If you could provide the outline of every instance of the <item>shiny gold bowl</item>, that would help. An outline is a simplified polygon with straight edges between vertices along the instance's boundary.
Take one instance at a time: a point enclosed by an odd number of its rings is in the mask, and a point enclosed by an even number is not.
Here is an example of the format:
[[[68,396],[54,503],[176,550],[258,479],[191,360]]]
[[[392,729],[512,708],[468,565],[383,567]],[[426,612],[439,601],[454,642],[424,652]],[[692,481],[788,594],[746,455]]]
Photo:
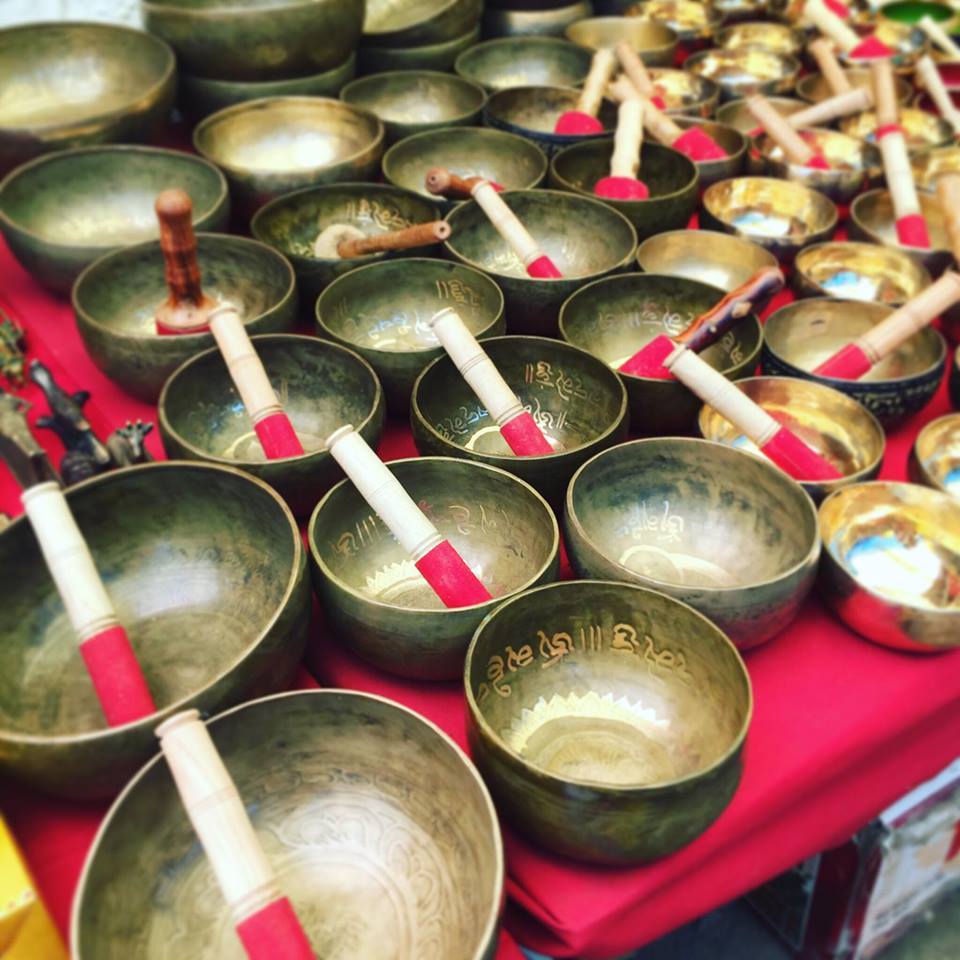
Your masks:
[[[366,0],[362,37],[363,44],[391,48],[408,48],[447,42],[455,39],[478,24],[483,6],[482,0],[417,0],[398,3],[394,0]]]
[[[695,0],[645,0],[631,6],[625,11],[626,15],[639,17],[663,23],[676,33],[681,44],[690,44],[696,41],[709,39],[718,29],[723,16],[713,5]]]
[[[717,48],[730,49],[745,47],[758,47],[774,53],[797,56],[803,48],[803,38],[795,29],[784,24],[762,21],[742,21],[725,27],[715,34],[714,43]]]
[[[399,70],[434,70],[451,71],[459,55],[478,43],[481,33],[481,28],[479,24],[460,36],[444,42],[410,47],[390,47],[362,45],[357,50],[358,75],[362,75]]]
[[[726,101],[759,93],[770,96],[789,92],[793,88],[800,70],[800,63],[795,57],[756,47],[740,47],[729,49],[709,49],[692,54],[685,62],[684,68],[694,73],[712,80],[720,87],[722,100]]]
[[[832,90],[821,73],[810,73],[800,79],[797,83],[795,91],[797,96],[810,103],[817,103],[833,95]],[[871,71],[865,67],[848,67],[843,71],[850,85],[855,88],[871,88]],[[913,93],[913,88],[908,80],[897,75],[894,79],[896,93],[898,101],[901,105],[906,105]]]
[[[580,86],[590,69],[591,55],[589,51],[566,40],[552,37],[513,37],[487,41],[476,45],[458,56],[455,67],[457,74],[466,79],[479,84],[490,92],[519,86]]]
[[[469,739],[473,756],[503,814],[521,833],[552,852],[598,864],[642,863],[671,853],[698,837],[724,810],[737,788],[742,769],[741,753],[753,710],[750,682],[744,663],[723,633],[690,607],[662,594],[627,584],[585,581],[560,583],[527,592],[500,605],[479,627],[471,644],[465,668]]]
[[[719,12],[724,23],[729,23],[756,19],[767,14],[769,0],[713,0],[712,6]]]
[[[706,118],[712,115],[719,101],[720,91],[716,83],[709,79],[683,70],[668,68],[652,68],[648,72],[659,95],[664,102],[666,113],[673,115],[687,115],[693,117]]]
[[[912,107],[902,107],[899,112],[899,122],[903,129],[909,152],[914,156],[932,148],[952,144],[954,139],[953,127],[945,120],[934,114]],[[874,111],[867,111],[839,120],[839,129],[848,135],[875,143],[876,115]]]
[[[743,133],[747,133],[757,129],[757,124],[755,119],[746,107],[746,99],[741,97],[722,104],[718,107],[715,113],[715,120],[719,123],[729,126]],[[800,100],[786,97],[768,97],[769,102],[776,108],[781,115],[786,116],[805,108],[807,104]]]
[[[927,424],[919,433],[911,451],[908,467],[911,480],[952,495],[956,499],[960,499],[960,413],[952,413],[940,417]]]
[[[914,154],[911,158],[911,165],[916,184],[919,189],[934,190],[939,176],[945,173],[960,173],[960,146],[945,146]]]
[[[960,606],[956,587],[960,574],[960,503],[950,495],[915,484],[874,482],[842,488],[820,506],[820,528],[824,544],[820,591],[839,618],[864,637],[882,645],[915,652],[936,652],[960,646]]]
[[[662,22],[634,17],[609,16],[588,18],[569,25],[565,31],[566,38],[579,46],[592,50],[615,46],[618,42],[627,41],[639,55],[646,66],[672,66],[678,41],[677,34]]]

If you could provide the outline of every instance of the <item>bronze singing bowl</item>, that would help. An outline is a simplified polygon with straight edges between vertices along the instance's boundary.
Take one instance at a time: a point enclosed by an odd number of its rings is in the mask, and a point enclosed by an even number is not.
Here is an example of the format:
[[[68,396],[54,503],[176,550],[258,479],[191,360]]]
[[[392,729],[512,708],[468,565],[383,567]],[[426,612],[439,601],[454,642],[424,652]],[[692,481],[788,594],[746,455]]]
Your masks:
[[[207,728],[243,800],[258,838],[318,957],[369,958],[388,955],[396,960],[491,960],[496,949],[498,917],[503,897],[503,851],[496,813],[486,788],[469,759],[444,732],[422,717],[387,699],[352,691],[305,690],[259,699],[214,717]],[[159,960],[174,955],[206,960],[243,955],[233,922],[208,861],[185,814],[164,757],[157,755],[137,774],[108,812],[87,858],[74,902],[70,933],[76,960]]]
[[[593,9],[591,0],[579,0],[568,4],[560,0],[560,5],[553,5],[544,9],[505,9],[486,4],[483,16],[483,32],[486,37],[493,38],[520,36],[551,36],[562,37],[565,28],[575,22],[592,15]]]
[[[625,14],[656,21],[664,24],[676,33],[680,44],[692,44],[699,40],[709,39],[719,27],[722,19],[721,13],[712,5],[694,0],[645,0],[628,8]]]
[[[452,41],[478,25],[483,7],[483,0],[405,0],[399,3],[394,0],[366,0],[366,11],[363,23],[362,43],[369,46],[379,46],[393,49],[423,46]]]
[[[174,186],[184,189],[193,201],[193,223],[195,230],[222,230],[228,226],[230,206],[227,183],[222,173],[210,162],[182,152],[148,147],[115,145],[90,147],[44,155],[17,168],[0,183],[0,229],[17,261],[40,283],[58,293],[69,293],[79,273],[95,259],[119,247],[157,237],[159,232],[154,205],[157,193]]]
[[[960,600],[956,586],[960,577],[960,503],[951,495],[914,484],[874,482],[842,488],[820,506],[820,528],[824,546],[819,591],[839,618],[860,635],[879,644],[913,652],[938,652],[960,646]]]
[[[633,224],[640,240],[662,231],[686,226],[697,205],[699,178],[698,166],[683,154],[663,145],[645,140],[641,148],[639,178],[648,186],[650,197],[644,200],[624,200],[604,199],[603,204],[621,213]],[[551,186],[585,197],[593,197],[596,183],[609,174],[613,145],[611,138],[580,143],[559,151],[551,160],[549,181]]]
[[[146,30],[164,38],[176,51],[182,68],[187,74],[225,80],[248,81],[272,80],[312,75],[343,63],[357,45],[364,13],[364,0],[223,0],[143,0],[141,7]]]
[[[445,352],[428,324],[435,314],[446,307],[454,307],[477,339],[500,335],[505,331],[504,298],[497,284],[482,272],[465,265],[437,259],[414,259],[370,264],[338,278],[318,297],[315,314],[318,335],[341,343],[360,355],[373,367],[383,387],[390,413],[406,415],[414,383],[424,368]],[[357,423],[347,418],[340,423]]]
[[[686,130],[694,126],[700,127],[725,151],[726,156],[718,159],[695,161],[699,177],[698,186],[701,192],[716,182],[741,175],[744,171],[748,158],[749,137],[735,128],[709,120],[692,117],[673,117],[679,128]]]
[[[561,338],[590,352],[615,370],[636,352],[660,334],[675,335],[722,298],[724,291],[695,279],[649,273],[634,273],[610,277],[587,285],[569,297],[560,310],[559,326]],[[632,433],[644,435],[674,435],[694,432],[701,401],[678,381],[642,377],[617,371],[628,392]],[[731,331],[702,353],[701,357],[732,380],[749,374],[756,368],[763,336],[759,320],[751,313],[737,322]],[[702,274],[714,276],[705,264]]]
[[[274,198],[301,188],[339,182],[371,180],[376,176],[384,147],[384,125],[373,114],[337,100],[315,97],[273,97],[237,104],[209,116],[194,129],[193,142],[197,151],[222,169],[226,175],[238,206],[249,215]]]
[[[843,486],[875,478],[882,465],[885,449],[885,433],[879,422],[866,408],[846,394],[817,382],[785,377],[754,377],[737,381],[737,387],[781,423],[785,425],[841,473],[842,479],[826,482],[798,481],[816,502]],[[698,417],[700,433],[705,439],[726,444],[762,457],[760,449],[712,407],[704,404]]]
[[[528,276],[523,265],[474,201],[462,204],[447,215],[452,234],[445,244],[445,251],[453,258],[483,271],[492,277],[504,293],[508,333],[556,336],[558,312],[565,299],[589,281],[626,269],[632,260],[636,249],[637,235],[629,220],[610,206],[590,197],[550,190],[528,190],[503,193],[502,197],[563,275],[563,279],[539,279]]]
[[[168,376],[188,358],[215,345],[211,334],[158,335],[155,324],[156,308],[169,297],[164,270],[164,259],[157,240],[118,249],[98,259],[81,273],[72,291],[72,302],[78,330],[91,359],[102,372],[130,394],[149,403],[155,403]],[[295,325],[297,310],[296,282],[292,266],[282,255],[264,244],[235,235],[197,234],[199,263],[205,292],[215,299],[223,298],[238,305],[249,334],[287,332]]]
[[[946,173],[960,173],[960,146],[946,146],[925,151],[911,157],[911,165],[916,185],[919,189],[930,190],[935,190],[938,177]]]
[[[344,476],[324,445],[324,439],[341,426],[350,423],[373,448],[379,442],[384,420],[384,394],[374,370],[361,356],[337,344],[302,335],[265,335],[250,339],[306,453],[300,456],[267,461],[218,347],[189,358],[166,382],[158,402],[158,421],[165,451],[171,460],[194,460],[238,467],[269,484],[281,495],[297,516],[308,515],[325,491]]]
[[[483,618],[508,596],[556,578],[558,571],[559,529],[551,507],[529,484],[498,468],[468,460],[434,457],[390,461],[387,465],[415,501],[486,586],[494,599],[467,607],[446,609],[415,567],[412,560],[347,479],[335,487],[317,504],[308,528],[314,588],[339,641],[376,666],[402,676],[423,679],[447,679],[459,676],[470,637]]]
[[[478,44],[459,56],[454,67],[459,76],[481,85],[491,92],[519,86],[580,86],[587,75],[592,61],[590,52],[566,40],[552,37],[516,37],[497,39]]]
[[[591,51],[607,47],[612,47],[622,41],[628,42],[638,54],[646,66],[672,66],[678,42],[677,34],[662,22],[634,17],[608,16],[586,18],[568,26],[565,31],[566,39]]]
[[[728,49],[713,48],[694,53],[685,61],[684,68],[696,74],[710,79],[720,87],[722,101],[726,101],[759,93],[769,96],[786,93],[792,90],[800,70],[800,63],[795,57],[756,47],[739,47]]]
[[[401,48],[390,48],[378,46],[360,46],[357,51],[358,73],[362,75],[397,70],[452,70],[458,56],[464,51],[477,44],[481,34],[481,29],[479,24],[460,36],[440,43]]]
[[[921,154],[934,147],[950,145],[954,142],[953,127],[941,117],[914,107],[902,107],[899,112],[899,123],[903,129],[909,153],[913,156]],[[848,135],[875,143],[876,115],[874,111],[866,111],[840,120],[838,125],[840,130]]]
[[[919,433],[910,454],[908,469],[911,480],[951,495],[960,500],[960,414],[952,413],[940,417],[927,424]]]
[[[0,771],[42,791],[75,800],[112,796],[157,749],[153,729],[167,717],[190,706],[209,713],[287,685],[292,679],[306,643],[311,608],[304,549],[294,518],[279,496],[264,483],[238,470],[204,464],[153,463],[107,473],[68,488],[65,495],[136,653],[158,711],[142,720],[109,729],[82,660],[71,625],[26,518],[17,518],[0,535],[3,643],[0,654],[4,683],[0,689]]]
[[[628,428],[628,401],[624,385],[608,365],[586,351],[563,342],[547,338],[509,336],[485,341],[483,347],[495,366],[541,429],[554,451],[548,455],[516,457],[502,438],[499,428],[448,356],[441,356],[422,371],[414,386],[410,406],[413,435],[419,454],[462,457],[503,468],[531,484],[559,512],[568,481],[578,466],[599,451],[626,439]]]
[[[947,357],[947,348],[942,336],[935,328],[928,326],[908,340],[858,381],[814,375],[812,371],[838,350],[889,316],[893,309],[875,302],[814,298],[794,302],[781,308],[769,317],[765,325],[762,364],[763,373],[811,380],[847,394],[862,404],[888,428],[923,409],[932,398],[942,380]]]
[[[747,108],[745,98],[738,98],[727,102],[719,106],[714,114],[716,122],[732,127],[740,132],[745,134],[757,129],[757,123]],[[784,97],[768,97],[769,102],[774,106],[781,115],[786,116],[805,108],[807,104],[800,100]]]
[[[553,853],[601,864],[638,864],[670,854],[698,837],[726,808],[739,784],[742,768],[741,752],[752,714],[752,690],[744,663],[723,632],[690,607],[662,594],[628,584],[591,581],[558,583],[527,592],[500,605],[476,630],[464,668],[471,752],[496,801],[499,812],[524,835]]]
[[[917,60],[929,49],[929,42],[923,30],[916,26],[881,18],[875,20],[871,12],[869,21],[850,24],[862,36],[872,35],[894,51],[893,56],[889,58],[897,73],[903,76],[912,75]],[[845,67],[862,66],[864,61],[838,50],[837,55],[840,62]]]
[[[0,30],[0,132],[0,176],[27,160],[50,151],[105,142],[150,140],[164,128],[175,95],[176,69],[174,54],[165,43],[138,30],[101,23],[30,23]]]
[[[799,55],[803,47],[803,38],[799,32],[786,24],[758,21],[743,21],[725,27],[716,33],[714,40],[716,48],[731,49],[743,47],[758,47],[775,53],[793,56]]]
[[[597,454],[575,474],[568,489],[564,525],[566,546],[577,576],[625,581],[654,589],[688,603],[710,619],[742,650],[771,640],[795,618],[813,584],[820,550],[815,506],[804,490],[782,470],[761,458],[721,444],[697,439],[669,437],[634,441]]]
[[[832,90],[821,73],[811,73],[801,78],[798,82],[795,89],[796,95],[809,103],[817,103],[833,95]],[[871,88],[871,71],[864,67],[852,67],[842,71],[853,88]],[[907,104],[913,92],[911,84],[902,77],[898,76],[894,78],[896,94],[899,104],[903,105]]]
[[[700,118],[706,118],[712,115],[718,103],[720,94],[719,87],[711,80],[682,70],[669,68],[653,68],[648,72],[654,84],[658,94],[664,102],[665,112],[674,116],[683,115]]]

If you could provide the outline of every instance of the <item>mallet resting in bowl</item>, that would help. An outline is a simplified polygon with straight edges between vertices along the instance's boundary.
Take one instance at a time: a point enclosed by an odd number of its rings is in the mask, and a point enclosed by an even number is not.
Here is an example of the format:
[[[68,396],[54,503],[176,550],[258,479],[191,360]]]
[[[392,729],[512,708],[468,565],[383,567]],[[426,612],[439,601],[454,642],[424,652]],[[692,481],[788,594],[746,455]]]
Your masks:
[[[603,125],[597,118],[605,89],[615,70],[616,58],[609,48],[600,48],[593,55],[590,70],[584,82],[575,110],[566,111],[557,119],[554,129],[555,134],[582,136],[603,133]]]
[[[610,163],[610,174],[597,182],[594,188],[595,195],[603,198],[627,201],[645,200],[650,194],[648,186],[638,178],[642,144],[644,107],[640,98],[630,98],[620,104],[618,110],[618,120]]]
[[[322,230],[313,244],[313,255],[322,259],[348,259],[376,253],[410,249],[442,242],[450,236],[451,230],[447,221],[436,220],[370,236],[351,224],[339,223],[331,224]]]
[[[824,0],[807,0],[804,9],[804,16],[823,34],[831,40],[852,59],[869,59],[888,58],[894,55],[894,51],[873,34],[862,38],[840,17],[827,6]]]
[[[824,156],[807,143],[793,125],[783,118],[767,99],[761,95],[754,95],[747,100],[747,109],[775,144],[780,147],[784,157],[789,163],[821,170],[831,170],[830,165]]]

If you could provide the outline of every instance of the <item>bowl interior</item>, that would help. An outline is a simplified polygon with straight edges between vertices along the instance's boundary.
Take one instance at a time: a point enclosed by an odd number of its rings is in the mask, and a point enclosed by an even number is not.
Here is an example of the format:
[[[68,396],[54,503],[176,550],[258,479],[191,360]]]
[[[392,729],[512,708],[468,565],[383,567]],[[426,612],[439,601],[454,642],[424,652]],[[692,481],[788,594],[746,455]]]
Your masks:
[[[811,102],[819,102],[831,96],[833,91],[821,73],[814,73],[806,76],[799,80],[796,89],[797,95]],[[863,68],[846,68],[843,72],[851,86],[855,88],[871,87],[871,73],[869,69]],[[894,81],[898,100],[902,104],[908,100],[913,91],[911,85],[901,77],[895,77]]]
[[[718,96],[717,86],[709,79],[682,70],[653,68],[649,72],[657,92],[663,100],[667,110],[683,108],[705,103]]]
[[[742,22],[727,27],[717,33],[715,39],[717,47],[733,49],[748,46],[757,46],[777,53],[796,54],[801,48],[801,39],[795,30],[783,24],[764,22]]]
[[[486,107],[486,115],[520,129],[537,133],[553,135],[562,140],[566,138],[561,134],[554,134],[556,123],[562,113],[576,109],[581,91],[571,87],[519,86],[502,90],[492,95]],[[610,101],[603,101],[597,116],[607,131],[616,128],[616,110]]]
[[[952,127],[941,117],[914,107],[901,107],[899,113],[899,123],[903,129],[908,148],[916,150],[949,144],[953,141]],[[876,114],[872,111],[865,112],[840,120],[839,127],[843,133],[872,143],[876,143]]]
[[[587,76],[591,61],[591,53],[575,44],[560,39],[541,37],[507,37],[479,44],[461,54],[456,63],[457,73],[491,90],[499,90],[517,86],[579,86]]]
[[[703,197],[704,207],[718,220],[730,227],[748,235],[798,243],[811,236],[827,230],[836,222],[837,214],[835,206],[822,194],[797,183],[757,177],[743,177],[719,182],[708,188]]]
[[[881,165],[881,159],[877,148],[861,140],[836,131],[824,129],[804,129],[798,131],[803,140],[826,159],[831,171],[818,171],[816,175],[828,177],[841,175],[846,172],[879,169]],[[781,164],[785,163],[782,149],[767,136],[758,137],[757,145],[763,155]]]
[[[717,122],[730,126],[744,134],[756,129],[756,121],[752,116],[746,106],[746,100],[741,98],[729,101],[718,108],[714,116]],[[785,97],[770,97],[769,101],[783,117],[804,109],[807,105],[803,101]]]
[[[682,36],[689,35],[697,37],[706,36],[713,31],[721,19],[719,12],[709,5],[698,0],[647,0],[629,8],[628,13],[663,23]]]
[[[762,47],[719,48],[707,50],[691,56],[687,69],[713,80],[722,86],[736,89],[754,83],[768,83],[784,80],[797,72],[798,66],[793,58]]]
[[[454,5],[455,0],[405,0],[400,5],[392,0],[366,0],[366,10],[363,26],[363,34],[375,34],[399,31],[430,20]]]
[[[941,417],[927,425],[920,433],[917,439],[915,448],[917,457],[926,472],[935,483],[955,497],[960,498],[960,414],[955,413]]]
[[[901,246],[898,239],[892,201],[889,191],[879,189],[866,192],[858,196],[850,207],[851,218],[877,242],[896,247]],[[930,239],[930,250],[950,250],[950,243],[944,221],[942,208],[936,195],[919,190],[917,194]],[[906,247],[902,249],[920,249]]]
[[[610,16],[583,19],[568,26],[565,31],[566,37],[574,43],[592,50],[615,46],[618,42],[627,41],[638,53],[651,52],[677,45],[677,34],[663,23],[636,17],[625,17]]]
[[[352,82],[341,93],[341,100],[370,111],[385,121],[403,124],[419,124],[444,123],[470,114],[482,108],[485,96],[482,90],[461,78],[446,73],[427,71],[396,71],[368,76]]]

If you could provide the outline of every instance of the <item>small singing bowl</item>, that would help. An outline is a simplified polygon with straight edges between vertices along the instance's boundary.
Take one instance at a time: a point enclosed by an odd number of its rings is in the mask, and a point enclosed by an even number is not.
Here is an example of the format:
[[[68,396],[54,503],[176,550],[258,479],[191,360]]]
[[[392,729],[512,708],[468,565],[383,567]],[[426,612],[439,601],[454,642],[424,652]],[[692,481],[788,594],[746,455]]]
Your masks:
[[[727,102],[719,106],[715,112],[714,119],[719,123],[732,127],[740,132],[745,134],[757,129],[757,123],[747,108],[745,98],[738,98]],[[784,97],[768,97],[769,101],[782,116],[788,116],[804,108],[808,105],[800,100]]]
[[[496,813],[486,788],[469,759],[440,728],[397,703],[355,691],[302,690],[253,701],[215,717],[206,725],[247,809],[256,836],[299,918],[316,956],[364,958],[384,955],[385,944],[393,960],[484,960],[496,949],[498,916],[503,898],[503,853]],[[74,899],[71,938],[77,960],[119,960],[126,957],[160,960],[187,942],[193,959],[242,955],[230,911],[218,890],[216,878],[191,826],[164,758],[158,754],[134,778],[108,812],[89,854]]]
[[[920,431],[912,449],[908,465],[909,474],[912,481],[937,489],[960,500],[960,414],[952,413],[940,417],[929,423]]]
[[[641,863],[670,854],[701,835],[729,804],[743,772],[741,755],[752,712],[751,684],[743,661],[722,631],[690,607],[662,594],[633,585],[592,581],[558,583],[532,590],[500,605],[477,629],[464,666],[470,750],[504,817],[526,836],[553,853],[604,865]]]
[[[699,439],[669,437],[633,441],[600,453],[581,467],[568,486],[564,527],[567,549],[577,576],[630,582],[659,591],[687,603],[711,619],[742,650],[769,641],[795,618],[814,582],[820,547],[815,505],[798,483],[768,461],[728,446]]]
[[[699,40],[709,39],[720,26],[722,15],[714,6],[694,0],[645,0],[628,8],[627,15],[650,19],[664,24],[676,33],[680,44],[691,44]]]
[[[378,116],[385,126],[387,143],[392,143],[409,135],[442,127],[459,127],[473,125],[479,120],[486,98],[486,92],[479,85],[448,73],[429,71],[396,71],[367,76],[348,83],[341,91],[340,98],[345,102],[368,111]]]
[[[463,78],[479,84],[491,92],[519,86],[580,86],[590,70],[591,53],[571,42],[556,37],[513,37],[490,40],[476,45],[460,55],[455,64],[456,73]]]
[[[415,3],[398,3],[394,0],[366,0],[366,10],[363,24],[362,41],[366,45],[390,48],[405,48],[449,42],[476,26],[480,19],[483,5],[482,0],[419,0]]]
[[[281,689],[291,681],[306,644],[311,607],[304,548],[295,520],[281,498],[265,484],[239,470],[203,464],[153,463],[98,475],[64,492],[139,661],[158,711],[140,720],[111,728],[107,726],[68,617],[26,517],[16,518],[0,535],[0,570],[4,571],[0,607],[4,636],[0,659],[5,680],[0,693],[0,771],[42,791],[79,801],[113,795],[157,749],[153,729],[169,715],[192,706],[212,713],[257,695]]]
[[[892,50],[893,54],[889,59],[898,74],[906,76],[912,74],[917,60],[928,50],[929,42],[924,31],[918,27],[881,18],[875,19],[872,10],[867,22],[853,23],[853,28],[863,36],[872,35]],[[844,67],[855,67],[863,65],[863,59],[854,57],[841,51],[837,55],[840,62]]]
[[[102,23],[61,23],[43,22],[0,29],[0,74],[4,79],[4,90],[0,102],[0,176],[33,157],[50,151],[105,142],[150,140],[164,128],[175,95],[176,67],[173,51],[162,41],[138,30]]]
[[[960,147],[953,146],[932,149],[915,155],[911,159],[911,166],[917,188],[925,190],[936,190],[936,180],[943,174],[953,174],[960,173]]]
[[[640,240],[662,231],[686,226],[697,205],[699,178],[697,165],[683,154],[661,144],[645,141],[641,149],[639,178],[648,186],[650,197],[644,200],[620,200],[604,198],[603,203],[626,217],[634,227]],[[585,197],[595,196],[594,189],[597,182],[609,174],[613,143],[610,138],[579,143],[559,151],[550,162],[550,186]],[[575,236],[570,236],[571,243],[575,242]]]
[[[625,40],[638,54],[646,66],[672,66],[678,42],[678,35],[662,22],[635,17],[608,16],[586,18],[568,26],[565,31],[566,38],[581,47],[594,51],[603,48],[612,47]]]
[[[718,85],[705,77],[698,76],[683,70],[668,68],[653,68],[648,72],[660,98],[664,101],[664,112],[675,116],[688,116],[700,118],[706,118],[712,115],[719,101],[720,92]]]
[[[960,607],[957,602],[956,586],[960,573],[960,504],[954,496],[914,484],[887,482],[871,482],[844,488],[831,495],[820,507],[820,528],[824,546],[819,591],[839,618],[864,638],[899,650],[934,653],[960,646]]]
[[[817,503],[842,486],[875,478],[882,466],[885,449],[885,433],[879,421],[861,404],[844,393],[816,382],[786,377],[755,377],[737,381],[737,387],[752,400],[791,430],[841,473],[842,479],[824,482],[799,480],[800,484]],[[763,457],[760,449],[711,406],[703,405],[698,418],[699,431],[705,439],[722,443]]]
[[[408,555],[347,479],[335,487],[318,504],[310,520],[308,535],[315,589],[337,638],[362,658],[391,673],[418,679],[448,679],[459,676],[470,637],[483,618],[509,595],[555,579],[558,572],[559,529],[552,508],[530,485],[499,468],[462,459],[424,457],[390,461],[389,469],[484,584],[494,599],[467,607],[445,608]]]
[[[215,347],[189,359],[168,378],[158,401],[158,425],[168,459],[195,460],[237,467],[269,484],[284,498],[296,516],[308,515],[323,494],[344,475],[324,446],[324,439],[344,423],[351,423],[373,448],[379,443],[384,417],[384,393],[373,369],[364,359],[344,347],[312,337],[289,335],[269,335],[250,338],[306,452],[299,456],[267,461],[219,349]]]
[[[718,182],[704,192],[701,223],[707,229],[720,230],[743,237],[765,247],[781,259],[792,259],[804,246],[828,239],[837,226],[838,212],[834,203],[823,194],[800,183],[765,177],[741,177]]]
[[[564,300],[585,283],[627,268],[636,252],[637,234],[627,218],[610,206],[590,197],[552,190],[529,190],[506,193],[501,196],[563,275],[562,279],[531,278],[520,261],[474,201],[462,204],[446,216],[452,232],[444,248],[452,258],[483,271],[493,278],[504,293],[508,332],[556,337],[558,313]]]
[[[725,151],[726,157],[695,162],[699,177],[698,187],[701,192],[718,181],[738,176],[743,173],[747,162],[749,139],[746,134],[731,126],[693,117],[674,117],[674,121],[683,130],[696,126],[701,129]]]
[[[304,187],[348,181],[369,180],[376,176],[384,147],[384,125],[374,114],[336,100],[317,97],[272,97],[234,105],[209,116],[194,129],[193,142],[197,151],[224,171],[230,184],[234,199],[242,211],[250,215],[271,199]]]
[[[490,38],[499,38],[519,36],[552,36],[561,37],[566,27],[575,22],[592,15],[593,9],[591,0],[577,0],[573,3],[567,3],[562,0],[558,0],[559,4],[543,9],[510,9],[495,7],[490,4],[485,5],[482,23],[484,35]]]
[[[505,331],[504,298],[498,286],[486,274],[465,265],[437,259],[407,259],[366,265],[339,278],[322,293],[316,303],[316,322],[319,335],[343,344],[362,356],[375,370],[385,392],[388,410],[395,414],[406,414],[415,381],[425,367],[445,352],[428,324],[432,317],[447,306],[453,306],[477,339],[500,335]],[[346,418],[340,423],[356,423]]]
[[[411,422],[414,440],[420,454],[462,457],[500,467],[533,485],[557,511],[561,508],[567,484],[577,467],[599,451],[627,439],[628,403],[624,385],[608,365],[586,351],[555,339],[510,336],[484,341],[484,348],[501,375],[533,417],[554,450],[552,454],[519,457],[511,453],[496,424],[448,356],[442,356],[429,365],[416,380],[411,400]]]
[[[412,47],[394,48],[375,46],[360,46],[357,51],[358,73],[362,75],[398,70],[436,70],[451,71],[458,56],[464,51],[477,44],[481,34],[480,24],[452,40],[439,43]]]
[[[720,88],[722,101],[746,97],[760,93],[768,96],[786,93],[792,90],[800,70],[800,63],[795,57],[770,51],[760,47],[739,47],[727,49],[715,48],[696,52],[686,60],[684,68],[698,75],[706,77],[716,83]]]
[[[811,371],[842,347],[881,322],[892,312],[892,308],[877,303],[819,298],[793,302],[781,308],[769,317],[765,325],[762,368],[764,374],[812,380],[847,394],[862,404],[888,428],[922,410],[932,398],[943,378],[947,357],[946,343],[938,331],[929,325],[913,336],[859,380],[847,380],[816,375]]]
[[[743,47],[758,47],[776,53],[797,56],[803,48],[803,37],[794,29],[784,24],[761,21],[743,21],[723,28],[714,37],[714,46],[724,49],[731,49]]]
[[[817,103],[832,96],[833,92],[826,80],[821,73],[812,73],[803,77],[798,81],[795,91],[797,96],[809,103]],[[848,68],[843,71],[846,78],[853,88],[871,88],[871,71],[865,67],[858,68]],[[907,104],[913,92],[911,84],[902,77],[896,76],[894,80],[897,99],[900,105]]]
[[[945,146],[954,143],[954,134],[952,126],[943,118],[915,107],[902,107],[899,112],[899,123],[903,129],[909,153],[913,156],[920,154],[934,147]],[[865,140],[871,143],[876,143],[876,115],[873,110],[864,112],[839,120],[839,129],[845,134]]]
[[[168,299],[164,260],[158,241],[148,241],[107,253],[84,270],[73,287],[72,301],[77,327],[90,358],[103,373],[131,395],[150,403],[155,403],[166,380],[188,358],[215,345],[211,333],[158,335],[155,323],[156,308]],[[197,235],[199,261],[205,293],[215,299],[223,298],[237,305],[249,334],[288,332],[297,320],[296,282],[292,266],[280,253],[257,241],[236,236],[202,233]]]
[[[678,381],[642,377],[617,370],[628,358],[660,334],[675,335],[723,298],[724,291],[698,280],[647,273],[633,273],[606,278],[581,288],[563,304],[558,322],[562,339],[586,350],[617,371],[628,392],[631,430],[639,435],[674,435],[694,432],[700,400]],[[739,320],[727,334],[700,355],[731,380],[751,373],[756,367],[763,336],[759,320],[753,312]]]

